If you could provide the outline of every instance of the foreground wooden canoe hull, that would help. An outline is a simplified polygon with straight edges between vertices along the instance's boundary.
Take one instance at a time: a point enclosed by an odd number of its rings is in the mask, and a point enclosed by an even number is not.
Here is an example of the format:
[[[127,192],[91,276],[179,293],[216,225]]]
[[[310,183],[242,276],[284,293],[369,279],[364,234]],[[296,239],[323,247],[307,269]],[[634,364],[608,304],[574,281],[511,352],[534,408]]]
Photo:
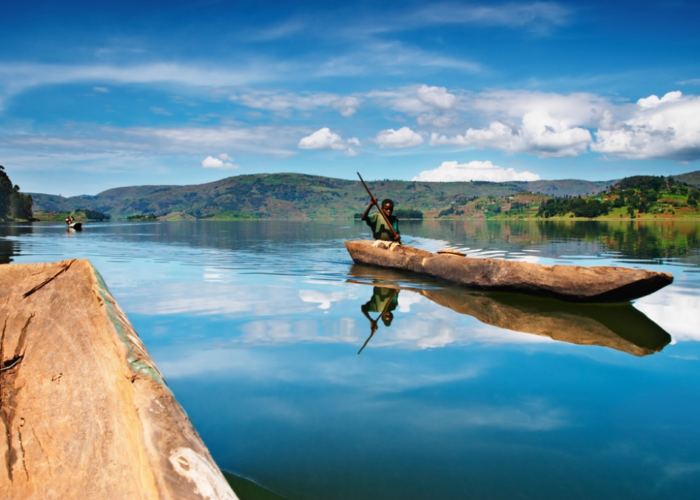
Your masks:
[[[0,436],[0,498],[7,499],[138,499],[237,500],[184,412],[165,383],[126,316],[111,295],[99,274],[86,259],[46,264],[0,265]]]
[[[668,273],[608,266],[589,267],[560,265],[550,266],[501,259],[473,258],[447,254],[436,254],[408,246],[397,247],[394,251],[373,246],[373,241],[345,241],[346,248],[353,260],[358,263],[408,271],[477,289],[511,291],[555,298],[575,302],[603,303],[626,302],[648,295],[672,283],[674,277]]]

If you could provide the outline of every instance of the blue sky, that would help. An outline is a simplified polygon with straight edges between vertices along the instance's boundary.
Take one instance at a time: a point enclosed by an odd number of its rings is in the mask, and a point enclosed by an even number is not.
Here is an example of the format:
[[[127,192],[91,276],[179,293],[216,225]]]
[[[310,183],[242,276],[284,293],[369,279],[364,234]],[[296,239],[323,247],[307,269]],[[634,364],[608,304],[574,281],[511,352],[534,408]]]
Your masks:
[[[69,195],[93,194],[112,187],[141,184],[180,184],[208,182],[232,175],[267,172],[294,172],[352,178],[359,169],[368,178],[448,180],[609,179],[641,173],[668,175],[700,169],[700,36],[697,28],[700,6],[697,2],[259,2],[189,1],[188,2],[5,2],[0,40],[0,162],[24,191]]]

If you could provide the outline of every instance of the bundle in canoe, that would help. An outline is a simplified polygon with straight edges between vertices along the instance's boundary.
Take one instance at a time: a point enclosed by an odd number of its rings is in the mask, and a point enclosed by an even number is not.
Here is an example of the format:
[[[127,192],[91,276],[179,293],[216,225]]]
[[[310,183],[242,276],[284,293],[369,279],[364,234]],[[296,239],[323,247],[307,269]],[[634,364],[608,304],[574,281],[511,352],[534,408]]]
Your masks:
[[[364,264],[408,271],[469,287],[488,290],[511,291],[555,298],[575,302],[603,303],[626,302],[652,293],[672,283],[674,277],[668,273],[609,266],[589,267],[559,265],[551,266],[499,259],[471,258],[454,254],[437,254],[409,246],[395,246],[391,249],[373,245],[372,241],[346,241],[345,245],[354,262]]]

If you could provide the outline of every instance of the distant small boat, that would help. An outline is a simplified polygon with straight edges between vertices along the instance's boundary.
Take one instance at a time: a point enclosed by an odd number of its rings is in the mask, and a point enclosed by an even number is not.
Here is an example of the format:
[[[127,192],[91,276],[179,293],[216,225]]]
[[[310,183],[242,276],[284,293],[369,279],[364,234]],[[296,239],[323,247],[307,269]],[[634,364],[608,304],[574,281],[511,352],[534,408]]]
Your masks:
[[[69,224],[68,227],[75,230],[81,230],[82,228],[82,223],[80,222],[76,222]]]
[[[609,266],[588,267],[561,265],[549,266],[503,259],[475,258],[447,253],[437,254],[407,246],[393,245],[387,249],[370,241],[346,241],[345,245],[354,262],[358,263],[408,271],[477,289],[516,292],[549,297],[574,302],[599,303],[612,303],[627,302],[652,293],[672,283],[674,277],[669,273]]]

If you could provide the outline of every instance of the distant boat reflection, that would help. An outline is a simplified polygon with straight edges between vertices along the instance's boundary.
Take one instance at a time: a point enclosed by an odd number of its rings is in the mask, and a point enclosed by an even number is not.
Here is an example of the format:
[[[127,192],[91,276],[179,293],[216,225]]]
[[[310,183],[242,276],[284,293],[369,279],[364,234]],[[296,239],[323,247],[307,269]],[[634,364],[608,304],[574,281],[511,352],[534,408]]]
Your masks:
[[[380,317],[388,328],[391,324],[392,312],[398,304],[398,293],[403,290],[420,294],[435,303],[459,313],[471,316],[483,323],[504,329],[548,337],[558,341],[581,345],[596,345],[614,349],[640,357],[659,352],[672,341],[670,335],[629,303],[621,304],[573,304],[551,299],[508,293],[487,293],[471,291],[428,280],[412,279],[407,275],[389,270],[353,264],[349,274],[356,277],[349,282],[374,285],[373,297],[362,307],[362,312],[370,320],[371,334],[359,352],[361,352],[378,329],[378,322]],[[370,318],[369,311],[382,313],[375,319]]]

